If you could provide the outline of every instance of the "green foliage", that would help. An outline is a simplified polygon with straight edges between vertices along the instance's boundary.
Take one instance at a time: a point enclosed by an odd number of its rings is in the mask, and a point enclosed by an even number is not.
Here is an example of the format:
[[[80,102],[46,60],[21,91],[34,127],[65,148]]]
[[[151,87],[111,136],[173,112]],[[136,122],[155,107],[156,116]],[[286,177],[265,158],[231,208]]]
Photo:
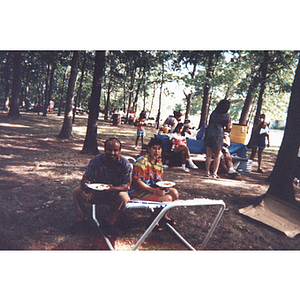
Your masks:
[[[210,112],[214,109],[217,103],[226,97],[231,101],[230,114],[237,123],[252,79],[260,75],[259,68],[264,56],[264,51],[235,51],[106,51],[105,75],[102,81],[102,90],[99,108],[103,111],[107,108],[127,109],[130,92],[132,97],[131,101],[137,100],[136,107],[139,111],[144,108],[149,111],[152,109],[152,115],[157,115],[157,106],[160,83],[163,77],[163,92],[164,110],[180,110],[184,112],[186,105],[186,100],[183,93],[179,98],[175,96],[173,88],[174,84],[187,94],[192,93],[190,115],[199,115],[202,108],[204,86],[208,84],[211,86],[210,93]],[[26,51],[21,54],[23,59],[22,66],[21,99],[20,105],[22,105],[26,97],[29,102],[34,103],[45,100],[45,86],[47,63],[55,68],[51,98],[55,101],[55,108],[65,98],[70,67],[69,66],[72,55],[72,51]],[[267,114],[269,119],[284,120],[285,118],[298,55],[297,51],[268,51],[269,57],[266,87],[262,110]],[[0,103],[3,107],[5,96],[5,90],[8,85],[11,90],[12,70],[13,66],[8,51],[0,51]],[[94,51],[86,51],[87,57],[82,92],[82,107],[87,109],[92,87],[95,55]],[[254,102],[256,103],[259,91],[259,86],[254,95]],[[80,66],[77,79],[82,75]],[[83,63],[83,55],[81,55],[79,65]],[[79,82],[77,82],[75,94],[79,87]],[[212,68],[208,68],[209,62],[212,62]],[[111,96],[107,104],[109,94]],[[67,75],[64,82],[65,73]]]

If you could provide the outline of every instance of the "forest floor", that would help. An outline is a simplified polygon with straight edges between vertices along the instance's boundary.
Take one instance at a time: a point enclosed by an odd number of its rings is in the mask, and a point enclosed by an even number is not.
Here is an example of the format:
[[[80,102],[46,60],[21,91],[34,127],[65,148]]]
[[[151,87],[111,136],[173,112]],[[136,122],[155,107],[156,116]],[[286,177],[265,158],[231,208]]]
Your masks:
[[[0,250],[104,250],[108,248],[97,230],[84,234],[70,234],[69,229],[74,220],[74,212],[72,200],[72,191],[79,183],[92,155],[80,154],[83,144],[86,130],[87,116],[76,116],[76,121],[73,127],[73,138],[66,140],[57,139],[64,119],[53,114],[44,117],[36,114],[22,112],[19,119],[11,119],[4,113],[0,113],[0,191]],[[300,249],[300,237],[290,238],[283,233],[238,213],[238,209],[246,207],[252,204],[267,191],[269,185],[266,181],[274,165],[278,149],[273,147],[266,149],[263,158],[263,173],[245,173],[233,179],[222,174],[217,181],[205,177],[204,163],[199,163],[199,169],[184,173],[180,167],[172,167],[164,171],[164,179],[174,181],[182,200],[197,198],[223,199],[227,207],[221,220],[206,247],[211,250],[279,250]],[[188,208],[171,210],[171,215],[177,222],[176,226],[195,248],[199,248],[219,208],[209,207]],[[149,214],[139,210],[125,211],[116,222],[116,238],[112,241],[116,250],[128,250],[138,239],[145,229]],[[103,141],[112,136],[118,137],[123,143],[122,154],[138,157],[141,150],[134,150],[134,143],[136,136],[136,128],[131,125],[113,126],[111,122],[100,120],[98,127],[98,140],[99,150],[103,152]],[[162,232],[152,232],[138,250],[186,250],[185,246],[176,238],[167,231]],[[146,143],[157,130],[153,127],[146,127]],[[299,201],[299,189],[295,188],[296,197]],[[257,161],[253,161],[253,170],[257,169]]]

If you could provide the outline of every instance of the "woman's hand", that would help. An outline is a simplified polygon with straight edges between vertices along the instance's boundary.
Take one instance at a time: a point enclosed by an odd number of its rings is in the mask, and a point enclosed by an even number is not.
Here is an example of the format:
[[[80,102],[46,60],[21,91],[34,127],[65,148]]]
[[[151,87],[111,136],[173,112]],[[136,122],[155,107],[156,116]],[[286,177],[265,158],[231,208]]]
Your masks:
[[[155,195],[160,196],[164,196],[165,194],[165,190],[158,187],[159,188],[155,188],[154,193]]]

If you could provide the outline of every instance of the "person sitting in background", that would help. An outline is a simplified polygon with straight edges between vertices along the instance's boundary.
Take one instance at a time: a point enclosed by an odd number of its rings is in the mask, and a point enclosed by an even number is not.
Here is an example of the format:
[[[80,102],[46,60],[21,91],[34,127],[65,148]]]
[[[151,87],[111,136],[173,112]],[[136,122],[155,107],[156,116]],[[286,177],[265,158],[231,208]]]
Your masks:
[[[190,125],[186,124],[185,124],[183,128],[183,130],[181,134],[183,136],[187,138],[188,139],[194,139],[195,141],[196,137],[192,134]]]
[[[169,130],[169,132],[172,132],[175,128],[177,126],[178,122],[180,122],[182,114],[180,111],[174,111],[172,116],[171,114],[164,122],[162,127],[167,126]]]
[[[225,173],[226,174],[234,176],[241,175],[235,170],[234,170],[231,156],[228,147],[229,149],[230,143],[230,128],[229,131],[224,132],[224,136],[222,152],[220,163],[220,171]]]
[[[168,202],[177,200],[179,196],[178,191],[174,188],[163,189],[163,188],[157,186],[156,183],[163,180],[163,165],[161,159],[162,152],[163,146],[163,141],[158,138],[151,138],[147,148],[148,152],[146,155],[139,157],[136,161],[133,166],[132,181],[131,187],[128,193],[129,193],[130,198],[135,198],[147,201],[164,202]],[[170,218],[165,214],[161,221],[171,223],[169,224],[175,225],[174,220]],[[152,222],[158,214],[160,210],[151,217]],[[162,230],[162,228],[158,223],[156,230]]]
[[[185,136],[182,136],[182,132],[184,127],[184,123],[179,123],[174,130],[175,131],[171,134],[170,139],[172,143],[171,151],[175,153],[181,153],[182,161],[182,170],[185,172],[190,172],[188,171],[190,170],[186,169],[186,161],[188,161],[189,165],[190,168],[194,169],[198,169],[198,168],[193,162],[190,156],[190,153],[187,144]]]

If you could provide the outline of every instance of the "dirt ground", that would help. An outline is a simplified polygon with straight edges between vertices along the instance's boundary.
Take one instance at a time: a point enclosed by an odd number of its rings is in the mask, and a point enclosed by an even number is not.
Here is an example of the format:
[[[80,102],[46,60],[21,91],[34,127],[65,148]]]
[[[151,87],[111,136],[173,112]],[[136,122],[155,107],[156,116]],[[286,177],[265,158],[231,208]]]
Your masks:
[[[73,129],[73,138],[66,140],[57,139],[64,119],[53,114],[43,117],[36,114],[21,112],[21,118],[11,119],[4,113],[0,113],[0,191],[0,250],[106,250],[107,248],[102,238],[97,230],[84,234],[70,234],[68,230],[74,219],[74,212],[72,200],[72,191],[78,184],[92,155],[80,154],[85,136],[87,116],[77,116]],[[227,207],[221,220],[205,249],[216,250],[279,250],[300,249],[300,240],[297,236],[292,240],[279,231],[239,214],[237,210],[254,203],[268,188],[267,179],[273,167],[278,149],[270,148],[265,151],[263,159],[264,174],[253,172],[243,174],[233,179],[222,174],[218,180],[206,179],[203,161],[199,163],[199,170],[193,170],[184,174],[178,166],[165,169],[164,179],[174,181],[182,200],[197,198],[223,199]],[[187,208],[171,210],[171,216],[176,219],[179,232],[186,238],[198,250],[219,208],[207,207]],[[117,237],[112,241],[116,250],[128,250],[138,239],[145,228],[149,214],[139,210],[123,212],[116,224]],[[131,125],[113,126],[111,122],[100,120],[98,128],[99,151],[103,150],[103,142],[110,136],[119,137],[123,143],[122,154],[138,157],[141,150],[134,150],[136,128]],[[185,246],[167,230],[159,233],[153,231],[138,250],[186,250]],[[146,127],[146,143],[156,131],[154,127]],[[257,161],[253,161],[253,169],[257,169]],[[298,188],[296,188],[296,195],[298,200]]]

